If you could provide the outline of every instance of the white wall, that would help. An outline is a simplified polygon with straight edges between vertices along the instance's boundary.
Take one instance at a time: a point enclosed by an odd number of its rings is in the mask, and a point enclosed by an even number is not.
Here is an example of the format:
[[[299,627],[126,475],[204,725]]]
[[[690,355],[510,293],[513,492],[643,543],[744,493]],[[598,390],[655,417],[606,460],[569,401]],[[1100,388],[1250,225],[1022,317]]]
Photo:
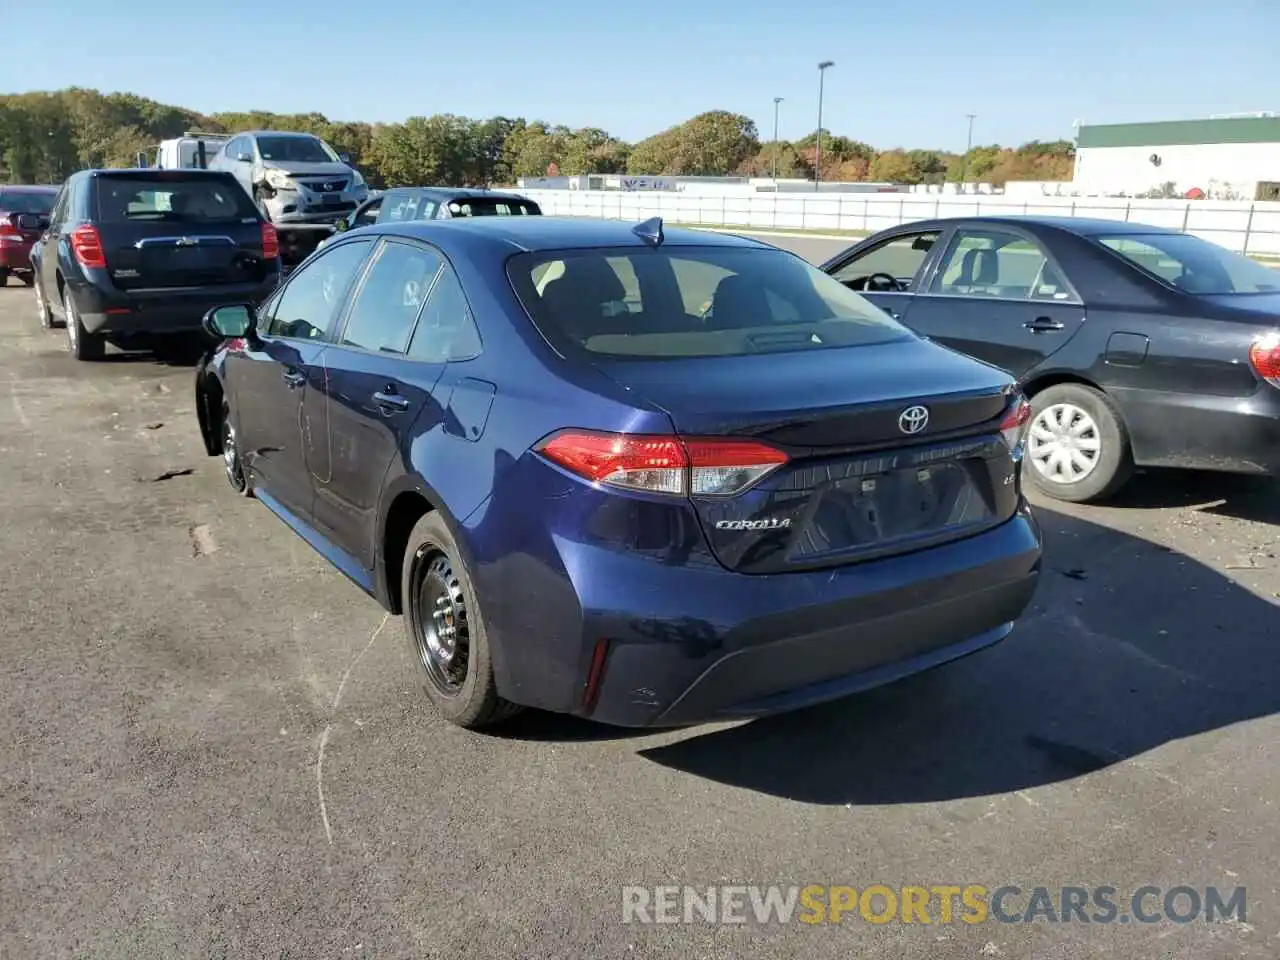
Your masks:
[[[1221,144],[1081,148],[1077,151],[1074,179],[1078,185],[1091,192],[1140,194],[1170,181],[1181,194],[1197,186],[1212,198],[1225,190],[1237,193],[1240,199],[1252,200],[1258,182],[1280,180],[1280,143]],[[1153,153],[1162,159],[1158,167],[1149,162]]]
[[[668,222],[721,227],[857,231],[873,232],[913,220],[954,216],[1039,214],[1090,217],[1149,224],[1184,230],[1239,252],[1280,256],[1280,202],[1256,203],[1245,202],[1085,198],[974,196],[899,194],[792,194],[758,193],[745,185],[737,194],[699,195],[687,193],[545,190],[520,191],[540,204],[545,214],[620,219],[636,222],[658,215]]]

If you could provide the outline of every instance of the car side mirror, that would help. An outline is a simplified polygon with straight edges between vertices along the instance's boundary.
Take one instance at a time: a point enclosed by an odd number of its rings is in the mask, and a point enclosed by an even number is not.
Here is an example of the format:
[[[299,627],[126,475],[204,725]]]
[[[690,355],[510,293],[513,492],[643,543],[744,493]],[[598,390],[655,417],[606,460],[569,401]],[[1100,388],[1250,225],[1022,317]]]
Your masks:
[[[339,154],[339,159],[342,163],[346,164],[350,164],[350,158],[349,154],[345,153]]]
[[[257,327],[257,318],[255,308],[248,304],[229,304],[212,308],[203,316],[203,326],[206,332],[218,339],[227,339],[252,336]]]
[[[243,151],[237,154],[236,159],[239,162],[251,162],[253,156],[249,153]]]

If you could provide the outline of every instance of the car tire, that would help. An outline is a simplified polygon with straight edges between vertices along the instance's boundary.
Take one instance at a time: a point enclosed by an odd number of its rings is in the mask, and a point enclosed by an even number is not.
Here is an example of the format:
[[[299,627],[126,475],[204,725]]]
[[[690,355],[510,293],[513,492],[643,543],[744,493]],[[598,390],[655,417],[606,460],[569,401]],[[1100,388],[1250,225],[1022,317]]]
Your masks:
[[[238,437],[228,402],[224,399],[221,410],[221,417],[219,422],[220,438],[220,445],[225,474],[230,485],[237,494],[244,497],[253,497],[253,491],[239,453]]]
[[[7,283],[9,272],[7,268],[0,268],[0,288],[4,287]]]
[[[253,193],[253,200],[264,220],[269,223],[272,222],[267,207],[266,202],[261,189],[255,186]]]
[[[34,287],[34,272],[28,271],[18,275],[25,286],[30,287]]]
[[[1068,383],[1050,387],[1031,397],[1032,412],[1024,445],[1023,474],[1035,489],[1054,499],[1077,503],[1097,502],[1113,496],[1132,476],[1134,466],[1129,435],[1118,409],[1106,394],[1087,385]]]
[[[106,340],[99,335],[88,333],[80,320],[69,292],[64,289],[62,299],[65,324],[67,331],[69,351],[74,358],[80,361],[100,361],[105,355]]]
[[[499,697],[493,675],[491,654],[485,624],[472,581],[455,538],[437,511],[422,516],[411,532],[402,566],[401,593],[405,630],[426,694],[440,714],[448,721],[463,728],[476,729],[494,724],[518,713],[522,708]]]

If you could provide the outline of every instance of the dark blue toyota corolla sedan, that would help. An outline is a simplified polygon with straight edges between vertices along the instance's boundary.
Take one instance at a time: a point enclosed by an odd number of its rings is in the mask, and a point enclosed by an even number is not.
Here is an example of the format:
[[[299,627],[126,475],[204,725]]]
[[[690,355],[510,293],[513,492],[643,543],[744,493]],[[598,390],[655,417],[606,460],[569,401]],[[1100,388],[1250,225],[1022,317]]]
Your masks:
[[[265,304],[220,306],[206,318],[210,331],[226,340],[197,370],[197,407],[207,452],[222,458],[234,489],[251,494],[403,622],[429,698],[449,721],[476,728],[530,705],[627,726],[670,725],[762,715],[840,697],[968,654],[1005,637],[1032,597],[1040,564],[1040,533],[1020,490],[1017,469],[1028,408],[1007,374],[914,335],[864,299],[790,253],[747,239],[644,225],[541,217],[395,223],[353,230],[307,260]]]

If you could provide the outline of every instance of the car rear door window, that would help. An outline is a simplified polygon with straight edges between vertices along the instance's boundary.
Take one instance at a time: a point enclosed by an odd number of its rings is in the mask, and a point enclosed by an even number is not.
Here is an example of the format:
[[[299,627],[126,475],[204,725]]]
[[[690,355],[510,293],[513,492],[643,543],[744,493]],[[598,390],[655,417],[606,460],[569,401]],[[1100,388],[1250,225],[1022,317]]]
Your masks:
[[[341,339],[342,344],[377,352],[405,353],[415,324],[442,261],[438,254],[425,246],[395,241],[385,241],[377,253],[352,304]]]
[[[327,249],[293,274],[282,291],[268,308],[264,331],[268,336],[314,340],[324,339],[361,268],[372,246],[372,240],[361,240],[338,245]]]
[[[939,266],[930,292],[942,295],[1024,300],[1033,299],[1063,300],[1071,297],[1065,283],[1037,244],[1017,234],[991,230],[962,230],[957,232]]]
[[[430,362],[443,362],[469,359],[479,355],[481,346],[479,334],[459,280],[452,268],[445,263],[429,294],[425,307],[414,331],[408,353],[412,358]]]

